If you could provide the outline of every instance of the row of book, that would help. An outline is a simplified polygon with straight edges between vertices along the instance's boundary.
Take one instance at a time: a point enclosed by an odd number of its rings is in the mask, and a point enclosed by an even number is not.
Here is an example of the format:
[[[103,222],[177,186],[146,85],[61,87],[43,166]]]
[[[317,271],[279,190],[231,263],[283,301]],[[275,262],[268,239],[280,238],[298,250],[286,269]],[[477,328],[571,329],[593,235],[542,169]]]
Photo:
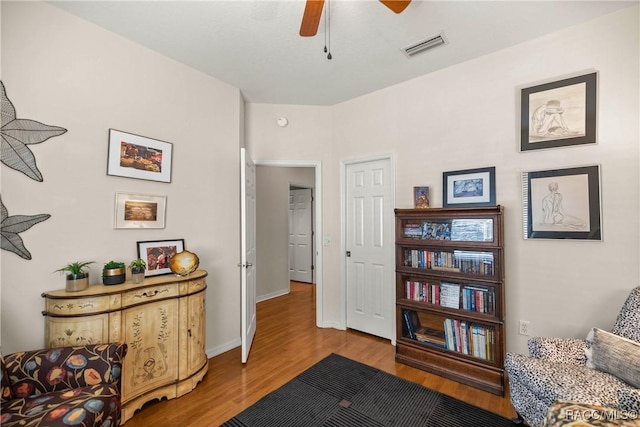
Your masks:
[[[495,361],[495,329],[490,326],[454,319],[446,318],[443,322],[443,330],[421,326],[417,313],[413,310],[403,309],[403,335],[419,342],[489,361]]]
[[[403,233],[405,238],[432,240],[451,240],[451,224],[448,222],[425,222],[419,223],[408,223],[404,224]]]
[[[410,239],[441,240],[466,241],[475,242],[489,242],[493,241],[493,219],[456,219],[458,220],[441,221],[406,222],[403,226],[403,237]]]
[[[477,286],[465,286],[462,290],[462,301],[463,309],[480,313],[495,314],[495,293],[490,289]]]
[[[447,349],[489,361],[494,361],[495,333],[495,328],[488,326],[448,318],[444,320],[444,331]]]
[[[495,294],[493,290],[486,287],[475,285],[461,285],[452,283],[442,282],[438,284],[432,284],[427,282],[407,280],[405,283],[406,298],[413,301],[425,302],[444,307],[458,309],[462,306],[464,310],[482,313],[495,314]]]
[[[417,249],[405,249],[403,252],[404,266],[423,269],[443,270],[459,272],[466,274],[476,275],[493,276],[493,264],[494,258],[492,252],[452,251],[433,251]]]

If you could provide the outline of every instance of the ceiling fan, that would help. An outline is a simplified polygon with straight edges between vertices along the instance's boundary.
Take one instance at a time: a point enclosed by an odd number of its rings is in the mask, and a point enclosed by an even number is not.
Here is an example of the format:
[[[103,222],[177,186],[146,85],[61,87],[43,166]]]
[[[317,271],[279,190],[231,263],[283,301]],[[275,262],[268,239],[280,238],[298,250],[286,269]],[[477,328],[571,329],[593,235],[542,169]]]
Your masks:
[[[326,0],[307,0],[306,3],[301,25],[299,35],[305,37],[316,36],[325,1]],[[401,13],[406,7],[410,4],[411,0],[378,0],[384,5],[397,14]]]

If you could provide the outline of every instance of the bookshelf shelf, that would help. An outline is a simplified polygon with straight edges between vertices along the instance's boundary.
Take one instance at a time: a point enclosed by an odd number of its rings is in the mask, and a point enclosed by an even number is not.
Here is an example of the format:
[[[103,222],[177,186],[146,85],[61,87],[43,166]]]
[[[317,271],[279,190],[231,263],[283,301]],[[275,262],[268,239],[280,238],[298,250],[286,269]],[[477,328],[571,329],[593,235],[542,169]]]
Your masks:
[[[396,361],[422,369],[498,395],[504,395],[505,385],[503,364],[505,355],[504,324],[503,208],[499,206],[471,208],[408,209],[396,209],[396,299],[397,333]]]

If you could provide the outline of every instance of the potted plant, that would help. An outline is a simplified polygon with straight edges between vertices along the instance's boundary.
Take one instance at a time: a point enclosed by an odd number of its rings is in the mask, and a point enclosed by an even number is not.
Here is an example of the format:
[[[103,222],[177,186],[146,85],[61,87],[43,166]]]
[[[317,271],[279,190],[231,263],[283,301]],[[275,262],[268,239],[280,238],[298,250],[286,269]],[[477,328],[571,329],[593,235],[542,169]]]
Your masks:
[[[114,285],[124,283],[126,275],[126,267],[124,262],[110,261],[103,266],[103,272],[102,276],[104,285]]]
[[[60,269],[56,270],[56,272],[66,272],[66,283],[65,290],[68,292],[80,291],[88,288],[89,284],[89,272],[87,271],[88,265],[93,264],[95,261],[89,261],[83,262],[77,261],[68,264]]]
[[[142,283],[144,278],[144,274],[146,269],[146,263],[142,258],[137,258],[131,262],[129,266],[131,270],[132,276],[132,283],[137,284]]]

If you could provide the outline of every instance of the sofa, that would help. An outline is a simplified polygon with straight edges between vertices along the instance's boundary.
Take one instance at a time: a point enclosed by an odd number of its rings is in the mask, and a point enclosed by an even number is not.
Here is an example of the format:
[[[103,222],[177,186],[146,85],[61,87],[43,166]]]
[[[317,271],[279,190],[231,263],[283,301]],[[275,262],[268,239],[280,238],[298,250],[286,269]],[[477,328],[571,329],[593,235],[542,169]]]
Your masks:
[[[115,342],[115,343],[53,348],[13,353],[1,358],[1,400],[0,423],[3,427],[23,426],[30,427],[40,426],[55,427],[64,427],[72,425],[110,427],[117,427],[120,423],[120,407],[121,403],[120,382],[122,363],[127,351],[127,343]]]
[[[593,328],[585,339],[533,337],[528,342],[529,355],[506,353],[505,368],[508,378],[511,402],[519,416],[514,422],[525,422],[533,427],[540,426],[550,407],[557,401],[567,401],[602,406],[633,415],[637,414],[640,426],[640,286],[632,290],[623,305],[611,332]]]

